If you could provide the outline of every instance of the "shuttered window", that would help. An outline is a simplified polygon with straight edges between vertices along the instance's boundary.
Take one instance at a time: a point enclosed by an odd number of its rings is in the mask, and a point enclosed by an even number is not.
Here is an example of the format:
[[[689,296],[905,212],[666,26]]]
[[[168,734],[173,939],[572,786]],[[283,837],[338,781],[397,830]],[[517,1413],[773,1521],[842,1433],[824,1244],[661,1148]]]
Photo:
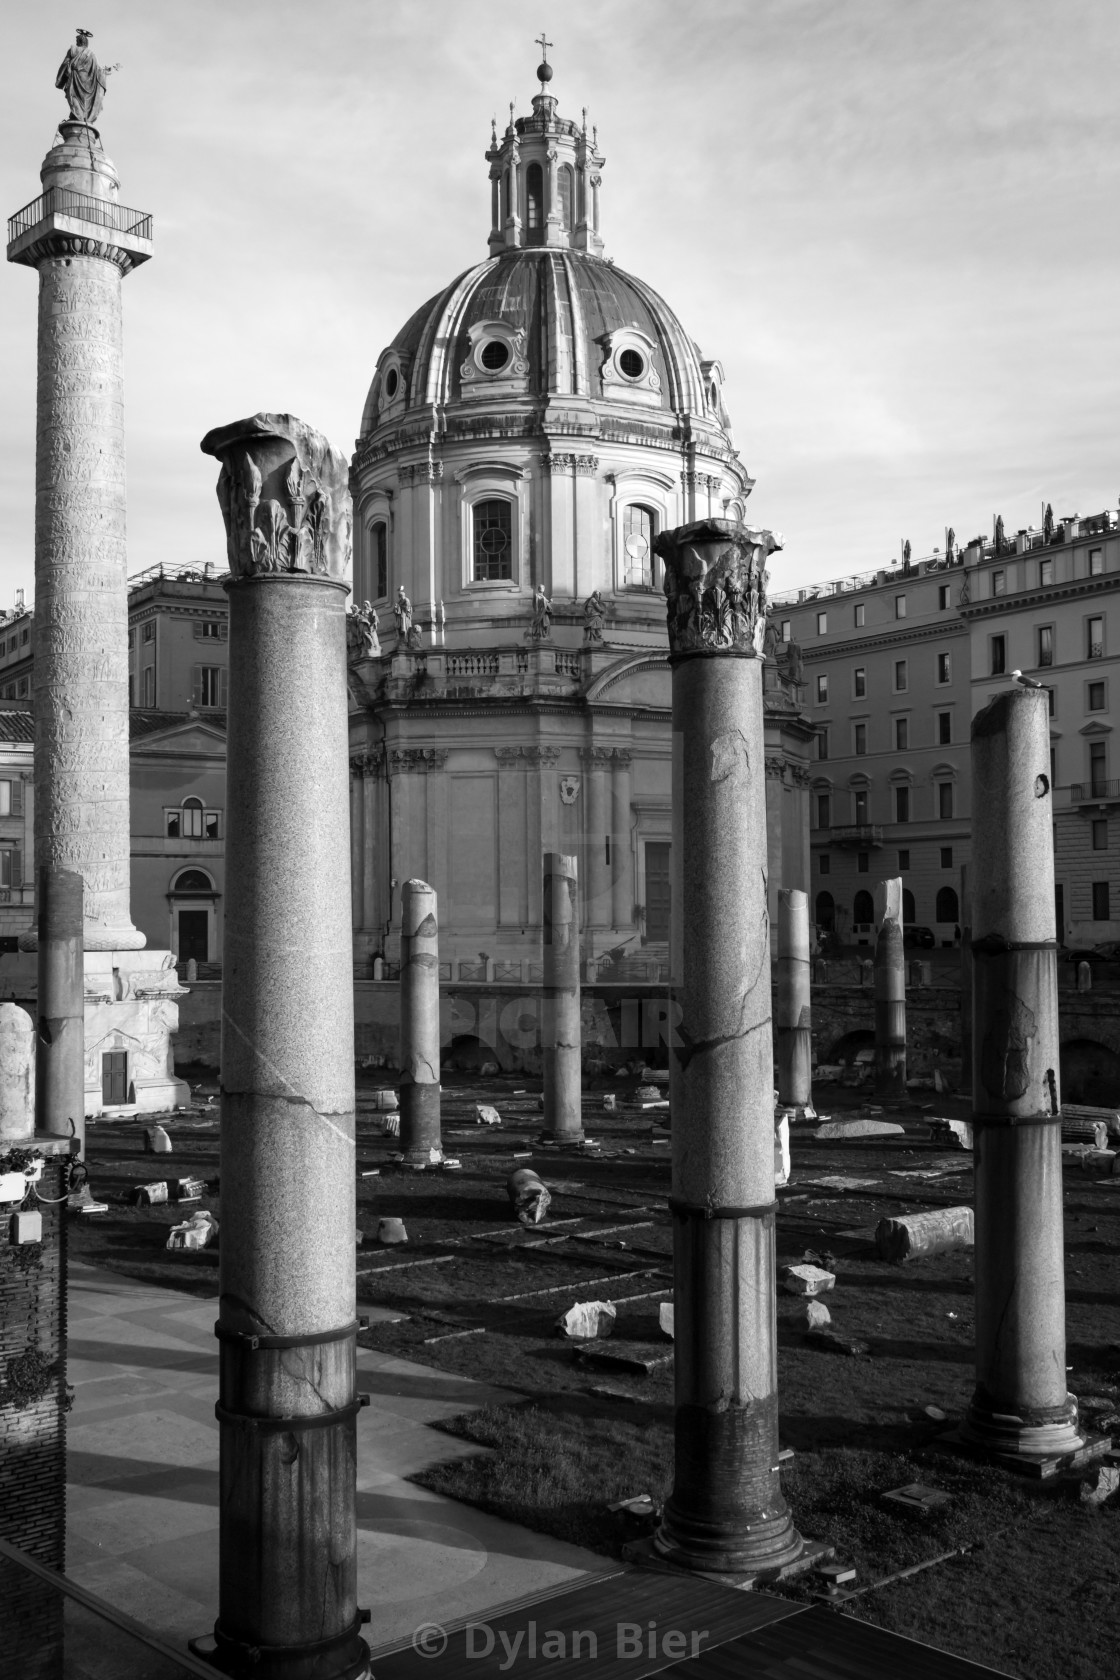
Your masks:
[[[7,815],[21,815],[23,811],[23,786],[21,781],[15,780],[0,780],[0,816]]]
[[[0,848],[0,890],[17,889],[22,886],[22,861],[20,849],[15,847]]]
[[[228,669],[223,666],[206,666],[200,665],[193,668],[192,695],[195,706],[202,708],[226,708],[228,701]]]

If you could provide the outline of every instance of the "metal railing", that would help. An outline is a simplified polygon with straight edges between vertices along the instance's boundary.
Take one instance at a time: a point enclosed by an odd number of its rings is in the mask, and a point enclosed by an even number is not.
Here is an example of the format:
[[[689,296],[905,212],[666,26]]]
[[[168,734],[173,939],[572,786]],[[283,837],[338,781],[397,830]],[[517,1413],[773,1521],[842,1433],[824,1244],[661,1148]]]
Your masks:
[[[1072,784],[1070,789],[1071,803],[1091,802],[1113,800],[1120,798],[1120,779],[1099,779],[1086,784]]]
[[[864,843],[875,845],[882,844],[883,831],[881,826],[862,823],[845,825],[829,825],[829,837],[832,842],[841,844]]]
[[[8,238],[9,244],[29,231],[51,214],[64,215],[139,239],[150,241],[152,237],[152,216],[108,200],[102,200],[69,188],[51,187],[46,192],[14,214],[8,221]]]

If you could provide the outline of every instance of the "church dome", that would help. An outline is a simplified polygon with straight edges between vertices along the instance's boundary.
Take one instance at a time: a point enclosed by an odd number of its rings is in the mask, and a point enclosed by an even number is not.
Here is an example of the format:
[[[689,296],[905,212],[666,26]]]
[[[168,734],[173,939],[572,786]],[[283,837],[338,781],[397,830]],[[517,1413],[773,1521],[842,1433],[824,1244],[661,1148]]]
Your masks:
[[[650,286],[598,255],[580,250],[512,247],[464,272],[414,313],[381,356],[365,405],[361,430],[364,439],[383,422],[419,409],[489,398],[527,397],[540,403],[572,398],[610,401],[693,417],[726,429],[720,389],[723,375],[718,363],[706,362],[672,310]]]

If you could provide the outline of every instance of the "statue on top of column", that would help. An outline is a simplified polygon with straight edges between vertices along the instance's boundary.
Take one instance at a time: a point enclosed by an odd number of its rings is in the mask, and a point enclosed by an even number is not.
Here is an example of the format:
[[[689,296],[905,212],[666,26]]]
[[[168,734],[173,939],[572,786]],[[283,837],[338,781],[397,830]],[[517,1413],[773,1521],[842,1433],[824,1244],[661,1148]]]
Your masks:
[[[78,29],[76,33],[76,45],[69,49],[56,77],[56,87],[63,91],[67,99],[72,120],[93,124],[99,116],[107,88],[107,76],[122,66],[118,64],[109,66],[101,65],[89,45],[92,32],[86,29]]]

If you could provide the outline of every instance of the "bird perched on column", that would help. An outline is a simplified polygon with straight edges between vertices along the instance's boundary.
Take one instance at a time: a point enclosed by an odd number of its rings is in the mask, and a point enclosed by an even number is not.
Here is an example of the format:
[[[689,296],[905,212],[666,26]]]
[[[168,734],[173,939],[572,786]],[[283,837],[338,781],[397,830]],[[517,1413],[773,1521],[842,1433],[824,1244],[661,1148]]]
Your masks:
[[[1026,688],[1039,689],[1044,688],[1044,684],[1027,676],[1020,670],[1017,669],[1012,671],[1011,676],[1018,684]]]

